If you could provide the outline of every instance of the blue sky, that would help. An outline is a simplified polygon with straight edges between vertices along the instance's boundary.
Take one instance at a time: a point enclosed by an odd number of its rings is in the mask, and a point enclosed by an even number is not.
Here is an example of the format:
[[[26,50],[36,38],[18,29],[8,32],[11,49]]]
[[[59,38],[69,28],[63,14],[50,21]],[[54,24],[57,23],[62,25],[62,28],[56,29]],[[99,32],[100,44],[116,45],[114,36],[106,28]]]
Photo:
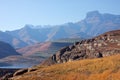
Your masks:
[[[17,29],[22,27],[26,24],[41,25],[56,25],[63,24],[69,22],[76,22],[81,20],[85,18],[87,12],[97,10],[102,13],[108,13],[115,14],[119,15],[120,13],[120,0],[0,0],[0,30],[4,31],[7,30],[12,30]]]

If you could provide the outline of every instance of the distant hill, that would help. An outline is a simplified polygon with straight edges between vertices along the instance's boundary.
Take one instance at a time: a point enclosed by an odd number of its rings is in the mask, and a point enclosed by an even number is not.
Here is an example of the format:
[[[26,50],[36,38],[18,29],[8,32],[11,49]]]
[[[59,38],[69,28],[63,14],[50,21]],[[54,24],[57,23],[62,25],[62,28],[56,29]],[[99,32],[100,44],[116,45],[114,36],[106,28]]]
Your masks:
[[[40,64],[41,62],[54,54],[60,49],[65,46],[68,46],[73,44],[72,42],[79,40],[79,41],[82,39],[61,39],[63,40],[58,40],[54,42],[49,42],[37,43],[33,45],[24,47],[22,48],[17,49],[16,51],[21,54],[20,56],[16,55],[12,56],[10,56],[0,59],[0,67],[3,66],[3,67],[7,67],[8,64],[8,68],[9,67],[24,68],[33,66],[37,64]]]
[[[74,43],[74,45],[71,45],[63,48],[56,52],[56,54],[52,54],[54,55],[50,57],[41,64],[48,65],[50,65],[58,63],[64,63],[70,61],[85,59],[97,58],[101,58],[102,57],[114,55],[120,53],[120,30],[116,30],[114,31],[107,32],[103,34],[93,38],[89,39],[83,40],[79,42]]]
[[[31,46],[27,46],[19,49],[17,49],[17,52],[21,53],[23,56],[33,56],[31,57],[36,56],[37,56],[45,58],[47,58],[53,54],[54,54],[61,48],[65,46],[68,46],[72,44],[73,43],[65,42],[45,42],[43,43],[38,43]]]
[[[74,23],[71,22],[60,25],[50,26],[51,25],[44,26],[40,26],[26,25],[22,28],[17,30],[12,31],[8,31],[4,32],[12,36],[13,37],[12,42],[13,42],[12,45],[16,48],[28,45],[32,45],[32,44],[40,42],[51,41],[64,38],[90,38],[101,34],[108,31],[120,29],[120,15],[115,15],[106,13],[102,14],[97,11],[90,11],[92,12],[88,12],[85,18],[85,19],[82,20]],[[7,40],[4,41],[7,42]],[[22,40],[22,44],[21,42]],[[17,39],[14,39],[15,38]]]
[[[19,55],[21,54],[17,53],[13,47],[7,43],[0,41],[0,58],[2,58],[13,55]]]
[[[8,43],[14,47],[16,48],[21,47],[29,45],[28,44],[17,38],[7,33],[0,31],[0,41],[2,41]]]

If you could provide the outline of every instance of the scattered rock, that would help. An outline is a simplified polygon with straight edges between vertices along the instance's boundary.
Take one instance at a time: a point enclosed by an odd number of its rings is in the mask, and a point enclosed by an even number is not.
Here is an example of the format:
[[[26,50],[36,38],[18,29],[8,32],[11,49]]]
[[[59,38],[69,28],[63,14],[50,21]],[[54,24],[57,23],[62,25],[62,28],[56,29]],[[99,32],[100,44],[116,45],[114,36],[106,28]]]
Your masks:
[[[0,80],[8,80],[8,78],[13,77],[13,74],[11,73],[7,73],[7,74],[3,76]]]
[[[28,72],[36,71],[38,69],[34,68],[28,68]]]
[[[29,71],[27,70],[29,69],[21,69],[17,71],[12,75],[14,76],[21,75]]]

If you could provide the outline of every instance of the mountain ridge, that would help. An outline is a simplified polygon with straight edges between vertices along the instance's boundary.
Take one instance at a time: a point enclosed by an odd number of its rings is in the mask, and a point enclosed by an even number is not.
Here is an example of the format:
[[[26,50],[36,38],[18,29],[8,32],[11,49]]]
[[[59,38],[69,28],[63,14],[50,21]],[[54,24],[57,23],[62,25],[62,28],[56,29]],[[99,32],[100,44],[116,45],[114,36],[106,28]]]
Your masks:
[[[47,55],[45,56],[47,57],[53,54],[54,53],[55,53],[61,48],[65,46],[71,45],[73,43],[65,42],[46,42],[42,43],[38,43],[31,46],[28,46],[15,50],[24,56],[34,56],[38,54],[39,55],[41,55],[41,57],[46,57],[43,55]]]
[[[31,45],[35,43],[49,41],[58,39],[67,38],[90,38],[101,34],[108,31],[120,29],[120,15],[116,15],[105,13],[103,14],[97,11],[90,11],[92,12],[88,12],[86,16],[83,20],[73,23],[72,22],[63,24],[61,25],[57,25],[53,26],[47,25],[46,29],[43,25],[43,27],[39,25],[40,26],[26,25],[22,28],[17,30],[12,31],[8,31],[4,32],[16,38],[24,43],[24,45],[22,47],[29,45]],[[11,41],[13,42],[12,44],[15,48],[19,48],[22,46],[19,46],[22,43],[15,43],[14,45],[14,40]],[[5,42],[7,42],[6,40]],[[18,46],[16,46],[17,44]]]

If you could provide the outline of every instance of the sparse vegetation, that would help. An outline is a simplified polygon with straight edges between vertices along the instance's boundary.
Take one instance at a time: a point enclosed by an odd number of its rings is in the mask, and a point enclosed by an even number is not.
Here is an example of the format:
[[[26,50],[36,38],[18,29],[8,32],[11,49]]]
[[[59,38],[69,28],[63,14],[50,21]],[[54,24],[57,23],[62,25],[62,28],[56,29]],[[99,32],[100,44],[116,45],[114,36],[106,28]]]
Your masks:
[[[39,69],[37,71],[25,73],[25,74],[21,76],[17,76],[12,79],[17,80],[26,80],[24,79],[31,80],[120,80],[120,75],[119,77],[120,71],[120,54],[118,55],[116,55],[103,58],[94,59],[90,59],[74,61],[60,64],[56,64],[51,66],[35,66]]]

